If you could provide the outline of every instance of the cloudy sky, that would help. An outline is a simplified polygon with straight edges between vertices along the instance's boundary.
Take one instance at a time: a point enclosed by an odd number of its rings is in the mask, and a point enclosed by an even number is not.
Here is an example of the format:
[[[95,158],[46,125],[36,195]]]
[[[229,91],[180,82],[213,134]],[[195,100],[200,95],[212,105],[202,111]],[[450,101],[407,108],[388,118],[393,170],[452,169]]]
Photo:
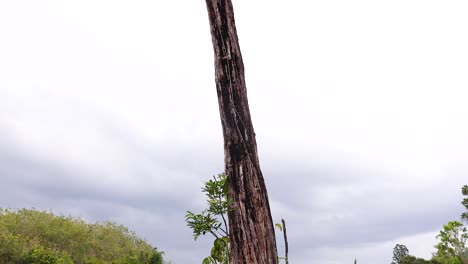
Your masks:
[[[343,0],[317,1],[234,0],[238,31],[244,58],[251,111],[258,142],[260,160],[268,188],[274,221],[287,220],[291,262],[297,264],[346,264],[358,259],[358,263],[390,263],[394,244],[407,244],[411,254],[428,258],[433,250],[436,232],[448,221],[458,219],[462,211],[460,189],[468,180],[468,91],[468,15],[468,1],[400,0],[389,1]],[[210,238],[195,242],[184,221],[185,210],[200,211],[205,205],[200,189],[203,182],[223,169],[222,135],[214,81],[213,55],[205,1],[118,1],[114,0],[48,1],[0,1],[0,207],[32,207],[82,217],[90,221],[111,220],[126,225],[166,253],[166,258],[177,264],[199,263],[209,250]]]

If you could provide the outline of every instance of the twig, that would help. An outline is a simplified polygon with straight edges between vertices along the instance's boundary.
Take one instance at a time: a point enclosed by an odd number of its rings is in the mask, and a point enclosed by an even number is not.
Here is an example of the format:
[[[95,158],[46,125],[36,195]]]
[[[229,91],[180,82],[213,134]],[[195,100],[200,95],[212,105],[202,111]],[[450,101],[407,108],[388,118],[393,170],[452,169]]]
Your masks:
[[[221,216],[224,223],[225,227],[226,230],[221,229],[226,235],[227,236],[229,237],[228,228],[228,226],[225,218],[223,213],[221,213]],[[219,182],[218,181],[214,175],[213,174],[213,178],[215,182]],[[220,202],[222,202],[221,198],[218,194],[218,198]]]
[[[288,257],[288,242],[287,238],[286,227],[285,221],[286,220],[282,219],[283,232],[285,244],[285,260],[286,264],[289,264]]]
[[[217,234],[214,232],[210,230],[210,232],[217,240],[219,238]]]

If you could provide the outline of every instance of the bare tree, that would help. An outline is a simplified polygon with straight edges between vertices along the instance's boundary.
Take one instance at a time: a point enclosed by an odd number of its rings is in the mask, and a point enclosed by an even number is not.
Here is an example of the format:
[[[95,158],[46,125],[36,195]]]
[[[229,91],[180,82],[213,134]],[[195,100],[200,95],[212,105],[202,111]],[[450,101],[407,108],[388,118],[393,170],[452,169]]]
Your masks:
[[[277,248],[266,187],[259,163],[254,129],[253,128],[248,103],[244,72],[244,67],[236,29],[232,4],[231,0],[206,0],[210,24],[211,33],[214,50],[216,86],[224,139],[225,167],[225,172],[228,176],[228,195],[230,204],[228,213],[230,234],[230,264],[269,264],[278,263]]]

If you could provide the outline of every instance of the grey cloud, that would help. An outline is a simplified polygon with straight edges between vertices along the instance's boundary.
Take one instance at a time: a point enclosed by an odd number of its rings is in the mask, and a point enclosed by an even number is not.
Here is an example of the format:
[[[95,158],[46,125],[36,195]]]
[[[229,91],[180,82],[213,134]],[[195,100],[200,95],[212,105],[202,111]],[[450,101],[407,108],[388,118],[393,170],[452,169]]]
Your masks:
[[[294,247],[303,249],[320,247],[325,245],[335,247],[345,247],[358,244],[383,242],[403,236],[407,236],[430,231],[438,229],[452,217],[457,218],[461,208],[459,204],[453,202],[457,195],[443,196],[447,192],[459,192],[463,182],[461,178],[447,174],[445,186],[433,185],[427,187],[413,188],[404,188],[405,180],[392,180],[387,171],[375,169],[365,170],[358,168],[337,166],[331,167],[316,165],[301,166],[288,164],[282,164],[282,169],[277,170],[272,161],[267,161],[264,165],[270,197],[273,202],[272,210],[276,219],[285,218],[288,223],[290,235],[290,242]],[[275,212],[275,204],[279,205],[279,212]],[[328,194],[332,194],[332,198],[328,198]],[[327,195],[322,198],[320,194]]]
[[[200,193],[201,182],[217,172],[211,165],[216,158],[209,155],[186,155],[197,152],[195,148],[178,146],[157,151],[138,141],[134,135],[118,131],[112,138],[125,146],[126,152],[135,161],[133,170],[148,166],[167,166],[173,177],[188,173],[195,178],[182,188],[187,192],[180,192],[173,189],[162,192],[120,192],[111,186],[89,184],[80,180],[84,173],[94,173],[93,177],[100,177],[95,172],[64,167],[60,161],[45,161],[16,149],[14,145],[3,143],[0,153],[1,175],[9,175],[3,185],[2,200],[13,207],[33,206],[81,214],[92,220],[117,220],[142,234],[161,249],[167,249],[168,257],[180,263],[199,260],[209,248],[209,238],[195,243],[183,219],[185,210],[199,210],[203,204],[203,197]],[[434,205],[434,199],[429,198],[439,191],[433,188],[415,198],[413,191],[393,189],[386,171],[373,169],[365,169],[342,165],[329,165],[282,161],[280,167],[277,158],[266,155],[262,160],[275,220],[286,218],[291,246],[297,252],[304,252],[326,246],[338,248],[382,242],[406,235],[410,235],[437,229],[446,221],[448,215],[455,215],[460,208],[449,199],[441,199],[440,204]],[[11,195],[6,189],[24,194],[25,198]],[[333,194],[331,198],[319,196],[326,193]],[[151,170],[139,171],[150,174]],[[194,158],[197,162],[189,161]]]
[[[168,197],[163,194],[154,193],[150,195],[141,196],[137,194],[131,195],[126,194],[120,195],[114,192],[91,185],[86,185],[79,182],[79,172],[62,169],[58,164],[45,164],[17,154],[7,153],[5,146],[0,153],[0,175],[2,175],[2,183],[0,187],[0,198],[4,207],[17,208],[25,207],[27,208],[34,207],[47,210],[51,209],[55,212],[84,217],[91,221],[100,221],[111,220],[123,224],[136,231],[162,250],[166,251],[169,259],[197,261],[197,257],[194,253],[194,247],[209,247],[208,241],[195,244],[189,230],[185,225],[184,218],[185,210],[194,205],[189,198],[177,197]],[[31,181],[34,176],[37,180]],[[198,253],[204,252],[198,249]]]
[[[0,119],[0,173],[3,183],[0,187],[2,206],[19,207],[36,207],[85,217],[91,220],[113,220],[128,226],[168,253],[168,258],[180,263],[196,263],[209,251],[210,242],[208,238],[195,243],[184,221],[185,210],[199,211],[204,205],[204,198],[200,191],[201,183],[223,169],[222,143],[219,137],[179,141],[180,135],[168,134],[160,140],[149,140],[120,119],[78,101],[48,97],[48,108],[14,116],[13,120],[34,125],[36,120],[45,126],[39,147],[28,143],[36,131],[34,126],[25,134],[15,135],[15,125]],[[457,197],[443,195],[448,189],[457,193],[467,167],[454,168],[444,173],[448,176],[444,186],[430,184],[424,187],[424,177],[411,179],[414,186],[406,187],[407,171],[389,171],[365,160],[357,161],[345,153],[331,153],[322,147],[309,152],[303,148],[313,148],[314,144],[278,147],[266,141],[259,143],[260,157],[275,220],[286,218],[293,258],[302,259],[306,252],[318,253],[321,247],[342,248],[359,245],[365,248],[367,244],[380,243],[403,236],[436,230],[452,216],[458,217],[459,207],[453,201]],[[21,108],[10,102],[13,113],[21,113]]]

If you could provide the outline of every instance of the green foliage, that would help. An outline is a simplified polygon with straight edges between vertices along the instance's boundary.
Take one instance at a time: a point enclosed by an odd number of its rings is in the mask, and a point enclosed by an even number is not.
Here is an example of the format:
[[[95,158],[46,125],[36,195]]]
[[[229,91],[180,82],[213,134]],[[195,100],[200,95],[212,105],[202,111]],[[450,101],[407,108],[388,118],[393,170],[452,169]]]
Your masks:
[[[449,221],[438,234],[437,237],[440,241],[435,247],[437,251],[433,256],[431,260],[426,260],[408,255],[401,258],[400,264],[468,264],[468,234],[467,229],[460,221]],[[468,221],[468,197],[462,200],[462,204],[466,210],[461,217],[462,221]],[[468,185],[462,186],[462,193],[464,196],[468,196]]]
[[[193,231],[194,236],[195,240],[201,235],[206,235],[204,234],[210,233],[217,237],[219,236],[216,235],[222,224],[211,214],[205,210],[199,214],[195,214],[187,210],[186,217],[185,215],[187,224]]]
[[[461,215],[462,220],[468,223],[468,185],[464,185],[462,188],[462,192],[463,196],[467,196],[462,200],[462,204],[465,208],[465,212]]]
[[[283,230],[282,224],[280,223],[276,223],[275,226],[278,230],[282,232]]]
[[[465,253],[467,249],[466,247],[468,238],[468,235],[466,227],[464,227],[462,223],[457,221],[450,221],[444,226],[437,236],[440,241],[435,247],[437,251],[436,255],[443,258],[462,257]]]
[[[53,251],[49,249],[45,249],[41,247],[39,247],[28,252],[23,258],[22,263],[27,264],[73,264],[73,262],[70,256],[64,254],[60,254]]]
[[[229,237],[221,237],[223,238],[218,238],[214,240],[213,246],[211,250],[210,254],[211,255],[202,260],[202,264],[228,264],[229,262]]]
[[[163,259],[163,252],[159,252],[158,253],[157,248],[153,248],[153,249],[149,255],[149,262],[146,264],[161,264],[165,263]]]
[[[435,256],[431,259],[430,260],[426,260],[422,258],[417,258],[414,256],[408,255],[404,257],[401,260],[400,264],[463,264],[462,260],[458,257],[443,257]]]
[[[400,264],[443,264],[437,261],[432,259],[430,260],[426,260],[422,258],[416,258],[416,257],[411,255],[407,255],[402,258]]]
[[[434,264],[463,264],[463,262],[461,258],[457,256],[450,257],[444,256],[439,256],[435,255],[431,260],[432,262],[429,263]]]
[[[91,224],[77,218],[61,216],[56,216],[49,212],[25,209],[15,210],[0,209],[0,263],[23,264],[130,264],[163,264],[162,253],[158,251],[124,226],[109,222]]]
[[[202,190],[206,195],[208,199],[207,199],[209,206],[207,210],[210,213],[216,215],[225,215],[228,211],[228,204],[227,193],[228,191],[227,178],[225,174],[219,174],[213,177],[213,179],[206,182]]]
[[[225,174],[219,174],[204,184],[202,191],[207,196],[208,207],[200,213],[198,215],[188,210],[185,216],[187,225],[192,229],[195,241],[200,235],[212,234],[215,239],[209,256],[202,260],[202,264],[227,264],[229,259],[229,238],[228,227],[225,214],[226,215],[228,211],[227,184],[227,178]]]
[[[401,259],[400,264],[425,264],[429,262],[421,258],[415,258],[417,257],[410,255],[406,255],[408,256],[405,256]]]
[[[405,245],[396,244],[396,245],[393,250],[393,260],[392,264],[402,264],[402,259],[407,256],[409,255],[409,251]]]
[[[21,239],[17,236],[10,233],[0,224],[0,263],[15,263],[20,261],[23,251],[23,247]]]
[[[223,238],[219,238],[215,239],[214,244],[211,251],[211,257],[219,263],[226,264],[228,263],[229,253],[229,237],[221,237]]]
[[[209,256],[208,256],[202,260],[202,264],[228,264],[230,251],[228,227],[226,219],[226,215],[228,212],[229,205],[228,194],[228,177],[224,174],[219,174],[204,184],[202,191],[207,197],[208,208],[204,209],[201,213],[197,214],[187,210],[185,217],[187,225],[192,229],[194,238],[196,240],[202,235],[211,234],[215,239]],[[283,231],[283,226],[279,222],[275,226],[281,231]],[[287,259],[284,257],[278,257],[278,260],[284,260],[288,263]]]

